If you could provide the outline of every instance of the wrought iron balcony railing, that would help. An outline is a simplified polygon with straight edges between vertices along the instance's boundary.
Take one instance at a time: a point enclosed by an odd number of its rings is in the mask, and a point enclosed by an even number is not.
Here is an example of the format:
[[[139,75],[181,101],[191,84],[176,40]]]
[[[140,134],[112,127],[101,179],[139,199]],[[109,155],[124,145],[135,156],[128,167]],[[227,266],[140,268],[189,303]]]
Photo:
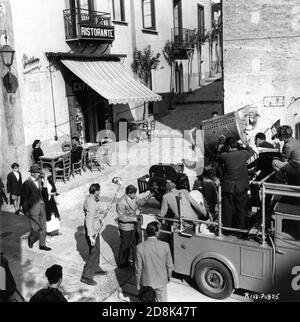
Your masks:
[[[175,27],[177,28],[172,28],[172,40],[177,48],[180,49],[189,49],[194,47],[195,38],[196,30],[190,30],[190,29]]]
[[[74,9],[68,9],[63,11],[65,27],[66,41],[87,39],[92,40],[98,40],[104,42],[112,42],[114,39],[114,28],[111,23],[111,16],[109,13],[105,13],[101,12],[78,8]]]

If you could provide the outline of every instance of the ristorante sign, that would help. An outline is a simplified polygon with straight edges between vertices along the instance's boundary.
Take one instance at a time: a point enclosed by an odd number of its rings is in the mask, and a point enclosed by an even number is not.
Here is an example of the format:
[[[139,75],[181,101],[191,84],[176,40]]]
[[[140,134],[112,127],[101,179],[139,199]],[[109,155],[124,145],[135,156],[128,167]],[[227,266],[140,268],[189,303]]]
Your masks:
[[[81,23],[80,28],[80,36],[83,38],[95,39],[104,40],[109,40],[113,41],[115,37],[114,31],[114,27],[101,26],[99,27],[93,27],[86,25],[82,25]]]

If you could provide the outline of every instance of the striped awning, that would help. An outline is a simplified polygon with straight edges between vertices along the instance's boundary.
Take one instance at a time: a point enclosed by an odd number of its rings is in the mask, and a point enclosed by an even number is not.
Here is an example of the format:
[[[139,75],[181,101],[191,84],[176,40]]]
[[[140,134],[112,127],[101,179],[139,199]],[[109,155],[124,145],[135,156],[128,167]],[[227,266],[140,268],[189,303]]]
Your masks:
[[[153,92],[141,83],[137,81],[127,72],[125,68],[120,62],[110,61],[91,61],[73,60],[61,59],[61,62],[77,76],[98,93],[109,101],[110,104],[124,104],[132,102],[140,102],[159,101],[161,100],[161,96]]]

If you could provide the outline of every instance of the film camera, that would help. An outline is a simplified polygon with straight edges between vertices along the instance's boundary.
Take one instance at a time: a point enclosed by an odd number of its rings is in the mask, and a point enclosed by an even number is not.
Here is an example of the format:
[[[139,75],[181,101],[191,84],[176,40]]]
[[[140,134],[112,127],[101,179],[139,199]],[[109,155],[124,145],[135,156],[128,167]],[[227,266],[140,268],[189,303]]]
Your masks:
[[[177,189],[185,189],[190,190],[188,178],[183,172],[184,170],[184,164],[157,164],[153,165],[149,168],[149,173],[137,179],[138,185],[139,193],[144,193],[142,192],[150,191],[155,194],[155,198],[160,202],[162,202],[163,196],[166,192],[166,183],[169,181],[175,182]]]

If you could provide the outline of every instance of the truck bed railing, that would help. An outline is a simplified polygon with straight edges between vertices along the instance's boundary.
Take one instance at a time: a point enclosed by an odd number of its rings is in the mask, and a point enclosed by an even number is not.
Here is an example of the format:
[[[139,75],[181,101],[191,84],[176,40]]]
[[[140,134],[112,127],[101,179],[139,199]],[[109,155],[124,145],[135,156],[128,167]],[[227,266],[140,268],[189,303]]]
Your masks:
[[[251,182],[260,186],[262,190],[262,207],[262,215],[261,230],[262,240],[261,242],[262,246],[265,246],[266,240],[266,228],[265,221],[266,217],[265,210],[265,195],[270,194],[280,196],[300,197],[300,186],[295,186],[265,182],[269,179],[276,173],[274,171],[260,181],[256,182]],[[189,219],[181,215],[179,219],[175,219],[158,216],[155,216],[155,218],[169,222],[174,223],[178,223],[181,231],[183,230],[183,222],[198,224],[204,224],[208,226],[212,226],[217,227],[218,231],[218,237],[222,237],[222,231],[228,231],[242,233],[248,233],[251,231],[244,229],[240,229],[229,227],[222,226],[222,194],[221,187],[219,184],[218,189],[218,206],[219,210],[218,215],[218,222],[207,221],[198,219],[198,220]],[[173,230],[173,226],[171,226],[172,231],[160,230],[163,232],[168,234],[172,234]]]

